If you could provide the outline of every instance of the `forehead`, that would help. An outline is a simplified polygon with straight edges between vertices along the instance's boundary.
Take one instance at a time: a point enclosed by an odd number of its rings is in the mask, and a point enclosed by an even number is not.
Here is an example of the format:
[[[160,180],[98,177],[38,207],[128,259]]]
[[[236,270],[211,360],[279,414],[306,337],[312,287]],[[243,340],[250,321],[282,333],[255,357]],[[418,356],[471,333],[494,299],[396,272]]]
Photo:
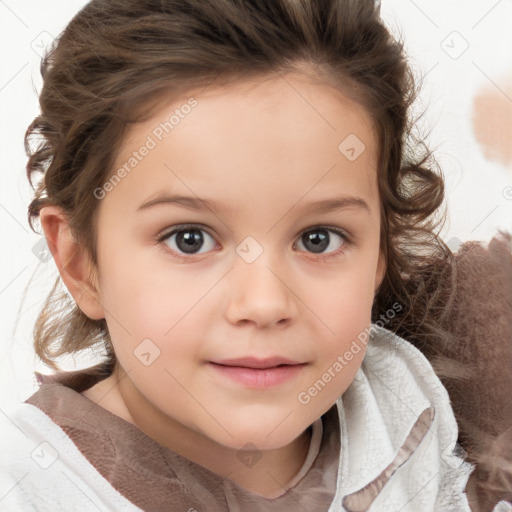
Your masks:
[[[163,190],[200,195],[207,189],[220,196],[237,187],[245,191],[246,198],[257,197],[259,193],[267,193],[269,204],[286,194],[291,199],[299,200],[300,196],[342,187],[350,192],[374,196],[376,169],[376,140],[373,120],[363,107],[327,84],[317,82],[302,74],[290,74],[275,78],[235,83],[231,85],[191,91],[163,102],[150,119],[133,126],[125,138],[115,162],[113,172],[123,167],[130,168],[128,175],[115,188],[111,197],[123,195],[139,207],[141,199]],[[229,202],[229,197],[224,197],[224,202]],[[151,149],[141,151],[145,146]]]

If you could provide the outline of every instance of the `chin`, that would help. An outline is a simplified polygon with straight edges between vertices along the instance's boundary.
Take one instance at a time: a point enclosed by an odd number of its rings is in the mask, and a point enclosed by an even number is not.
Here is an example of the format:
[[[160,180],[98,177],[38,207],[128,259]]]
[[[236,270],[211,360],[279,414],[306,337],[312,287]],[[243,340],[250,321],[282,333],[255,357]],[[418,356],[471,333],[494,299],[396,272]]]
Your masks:
[[[269,427],[269,422],[259,422],[255,421],[244,424],[236,424],[226,425],[226,429],[231,435],[231,436],[224,431],[213,439],[218,443],[235,450],[246,450],[250,449],[267,450],[279,449],[292,443],[296,438],[300,436],[309,425],[308,423],[302,428],[297,428],[297,424],[284,427],[281,420],[274,422]]]

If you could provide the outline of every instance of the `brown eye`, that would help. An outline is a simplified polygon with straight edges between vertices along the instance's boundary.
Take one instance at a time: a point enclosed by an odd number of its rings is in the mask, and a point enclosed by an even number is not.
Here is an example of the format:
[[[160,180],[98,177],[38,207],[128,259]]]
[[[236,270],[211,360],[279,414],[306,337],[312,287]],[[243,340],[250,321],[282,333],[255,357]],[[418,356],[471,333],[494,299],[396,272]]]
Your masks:
[[[300,239],[301,244],[305,247],[305,250],[314,254],[333,253],[338,252],[340,248],[345,246],[348,242],[347,236],[342,232],[333,228],[321,227],[317,227],[313,229],[309,229],[303,233]],[[326,251],[330,246],[332,250]]]
[[[197,227],[184,227],[182,226],[162,236],[159,241],[161,242],[165,242],[174,252],[191,255],[200,254],[214,248],[216,244],[214,239],[205,231]],[[206,245],[206,251],[201,251],[201,248]],[[168,239],[169,243],[166,242]]]

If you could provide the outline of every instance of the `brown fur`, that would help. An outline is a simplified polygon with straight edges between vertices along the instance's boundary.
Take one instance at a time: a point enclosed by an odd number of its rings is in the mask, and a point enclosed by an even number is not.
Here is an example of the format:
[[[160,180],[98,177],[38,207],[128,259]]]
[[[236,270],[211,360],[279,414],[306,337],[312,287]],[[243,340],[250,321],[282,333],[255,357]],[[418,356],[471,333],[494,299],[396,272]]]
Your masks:
[[[512,501],[512,235],[501,231],[486,247],[480,242],[470,241],[463,244],[455,255],[455,263],[452,276],[455,280],[455,291],[450,311],[440,323],[450,333],[443,339],[439,338],[425,346],[419,347],[430,360],[436,372],[448,390],[460,431],[459,443],[467,452],[467,461],[477,465],[465,490],[473,512],[490,512],[499,500]]]

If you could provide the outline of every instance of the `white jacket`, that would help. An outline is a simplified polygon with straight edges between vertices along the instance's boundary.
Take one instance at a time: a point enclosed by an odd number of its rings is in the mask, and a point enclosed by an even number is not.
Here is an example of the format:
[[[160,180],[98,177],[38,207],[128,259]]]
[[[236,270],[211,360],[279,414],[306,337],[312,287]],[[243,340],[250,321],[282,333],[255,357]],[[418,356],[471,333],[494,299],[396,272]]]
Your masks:
[[[350,387],[337,402],[341,431],[337,491],[328,512],[409,512],[470,512],[464,489],[474,467],[463,460],[463,451],[456,443],[458,431],[448,394],[424,355],[410,343],[382,327],[372,324],[372,334],[363,363]],[[0,415],[1,440],[0,509],[5,512],[110,511],[136,512],[141,510],[125,498],[91,465],[61,428],[38,408],[23,402],[8,413]],[[494,512],[512,511],[512,506],[503,501],[495,506]]]

